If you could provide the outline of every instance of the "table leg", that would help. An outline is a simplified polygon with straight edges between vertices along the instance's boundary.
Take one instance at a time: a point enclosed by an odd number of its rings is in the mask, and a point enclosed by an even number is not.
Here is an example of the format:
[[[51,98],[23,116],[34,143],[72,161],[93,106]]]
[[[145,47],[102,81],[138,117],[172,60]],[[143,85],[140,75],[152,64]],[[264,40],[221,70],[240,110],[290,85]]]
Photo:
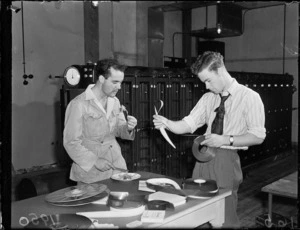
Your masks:
[[[268,211],[270,223],[272,223],[272,193],[268,193]]]
[[[221,228],[225,221],[225,198],[223,198],[223,199],[217,202],[216,205],[215,213],[216,215],[214,219],[210,221],[210,225],[211,224],[213,228]]]

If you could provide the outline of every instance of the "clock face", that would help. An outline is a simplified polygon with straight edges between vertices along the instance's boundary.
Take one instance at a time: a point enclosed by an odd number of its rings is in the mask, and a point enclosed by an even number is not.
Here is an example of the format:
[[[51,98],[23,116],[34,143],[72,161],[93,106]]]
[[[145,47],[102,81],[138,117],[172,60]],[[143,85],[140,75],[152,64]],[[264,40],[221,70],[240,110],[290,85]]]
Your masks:
[[[80,74],[79,70],[75,67],[68,67],[65,72],[64,77],[66,82],[71,86],[75,86],[79,84],[80,80]]]

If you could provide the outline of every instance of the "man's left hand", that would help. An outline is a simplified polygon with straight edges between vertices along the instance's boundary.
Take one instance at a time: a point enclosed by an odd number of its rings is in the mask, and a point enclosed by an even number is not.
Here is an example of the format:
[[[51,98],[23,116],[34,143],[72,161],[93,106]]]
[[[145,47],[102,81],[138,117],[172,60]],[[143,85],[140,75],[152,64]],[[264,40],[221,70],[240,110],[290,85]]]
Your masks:
[[[127,117],[128,121],[127,122],[129,132],[130,131],[131,131],[136,127],[137,123],[137,119],[135,117],[128,115]]]
[[[225,144],[224,141],[224,136],[216,134],[205,134],[207,135],[203,135],[205,136],[205,140],[200,143],[201,145],[205,145],[209,147],[216,147],[216,148],[220,147]]]

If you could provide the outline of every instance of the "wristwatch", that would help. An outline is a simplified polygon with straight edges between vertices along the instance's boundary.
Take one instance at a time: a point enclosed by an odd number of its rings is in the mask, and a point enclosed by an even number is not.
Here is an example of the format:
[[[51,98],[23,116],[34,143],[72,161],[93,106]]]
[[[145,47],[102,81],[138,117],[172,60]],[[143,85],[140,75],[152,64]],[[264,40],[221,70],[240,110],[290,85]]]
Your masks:
[[[234,138],[231,134],[229,138],[230,144],[230,146],[233,146]]]

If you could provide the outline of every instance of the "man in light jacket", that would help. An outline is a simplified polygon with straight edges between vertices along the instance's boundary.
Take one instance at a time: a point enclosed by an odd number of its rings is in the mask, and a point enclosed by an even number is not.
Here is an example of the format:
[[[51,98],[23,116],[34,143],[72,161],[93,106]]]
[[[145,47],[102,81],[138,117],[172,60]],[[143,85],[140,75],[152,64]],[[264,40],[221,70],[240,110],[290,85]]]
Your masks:
[[[95,84],[89,85],[85,91],[70,101],[67,107],[65,115],[65,123],[63,137],[63,143],[66,150],[73,162],[70,173],[70,179],[74,181],[86,183],[91,183],[110,178],[116,172],[115,167],[127,169],[126,163],[122,155],[120,147],[115,137],[130,140],[134,140],[135,136],[135,131],[134,129],[137,124],[137,119],[132,116],[128,116],[126,121],[120,102],[116,95],[121,88],[121,84],[124,78],[125,66],[121,65],[114,59],[105,59],[97,62],[95,73],[98,78]]]

